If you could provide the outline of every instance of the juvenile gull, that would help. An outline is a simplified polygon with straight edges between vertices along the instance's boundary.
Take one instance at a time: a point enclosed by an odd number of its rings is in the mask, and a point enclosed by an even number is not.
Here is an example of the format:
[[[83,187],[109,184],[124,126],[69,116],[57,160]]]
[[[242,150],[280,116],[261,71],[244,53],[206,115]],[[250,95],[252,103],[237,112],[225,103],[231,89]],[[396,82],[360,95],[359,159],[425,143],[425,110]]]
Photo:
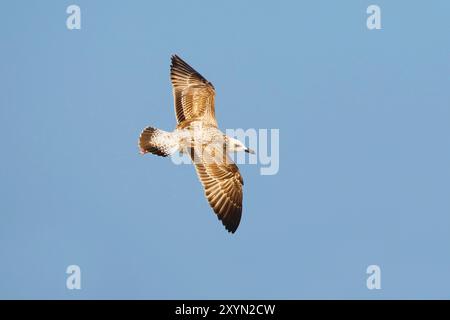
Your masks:
[[[238,227],[241,219],[243,191],[243,179],[238,168],[226,153],[242,151],[254,153],[237,139],[227,136],[220,131],[216,120],[214,103],[215,91],[214,86],[184,61],[175,54],[171,59],[171,79],[173,90],[175,113],[177,121],[177,127],[172,133],[151,127],[148,127],[142,131],[139,141],[140,153],[151,153],[165,157],[177,152],[189,154],[195,166],[198,177],[204,188],[206,197],[210,205],[228,231],[234,233]]]

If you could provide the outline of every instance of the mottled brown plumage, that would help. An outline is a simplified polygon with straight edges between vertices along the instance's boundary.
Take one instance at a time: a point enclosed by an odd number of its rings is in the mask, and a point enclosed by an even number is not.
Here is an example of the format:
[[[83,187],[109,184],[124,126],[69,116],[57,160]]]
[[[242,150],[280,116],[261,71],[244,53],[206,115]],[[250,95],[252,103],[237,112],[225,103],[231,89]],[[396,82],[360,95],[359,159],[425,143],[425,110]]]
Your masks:
[[[221,150],[220,146],[210,146],[201,150],[193,150],[198,159],[193,158],[198,176],[204,188],[207,200],[228,231],[235,232],[241,220],[243,191],[243,179],[238,168],[226,154]],[[200,120],[204,126],[210,126],[217,127],[214,105],[215,90],[213,85],[179,57],[175,55],[172,56],[171,77],[174,98],[175,112],[179,126],[183,126],[184,122],[189,122],[193,120]]]
[[[162,156],[170,155],[177,150],[188,151],[195,166],[198,177],[204,188],[206,198],[212,208],[229,232],[234,233],[238,227],[241,219],[243,192],[243,179],[238,168],[227,155],[228,151],[251,151],[240,142],[232,138],[226,136],[219,130],[215,116],[215,109],[214,105],[215,91],[214,86],[178,56],[172,56],[170,73],[173,90],[175,115],[178,123],[175,132],[168,132],[150,127],[146,128],[142,133],[139,140],[141,153],[151,153]]]

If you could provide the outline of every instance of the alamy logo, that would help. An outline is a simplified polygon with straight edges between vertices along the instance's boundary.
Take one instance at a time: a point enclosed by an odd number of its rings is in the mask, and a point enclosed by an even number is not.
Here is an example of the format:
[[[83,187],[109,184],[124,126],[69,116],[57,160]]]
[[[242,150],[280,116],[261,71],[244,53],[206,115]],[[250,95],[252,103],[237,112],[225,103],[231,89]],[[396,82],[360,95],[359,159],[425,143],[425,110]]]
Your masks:
[[[70,275],[67,277],[66,284],[67,289],[72,290],[76,289],[79,290],[81,289],[81,270],[79,266],[77,265],[71,265],[67,267],[66,272],[66,273]]]
[[[371,290],[377,289],[381,289],[381,270],[379,266],[377,265],[370,265],[369,267],[368,265],[366,272],[369,276],[367,279],[366,284],[368,289]]]
[[[207,162],[209,160],[213,162],[220,158],[226,158],[225,155],[229,156],[231,160],[237,164],[245,164],[260,165],[260,175],[274,175],[278,173],[279,169],[279,129],[255,129],[251,128],[246,130],[242,129],[225,129],[225,135],[231,138],[236,139],[242,142],[248,141],[249,152],[233,152],[233,147],[227,140],[223,140],[223,136],[218,136],[216,141],[208,141],[200,148],[196,152],[201,154],[192,160]],[[180,153],[175,153],[171,155],[172,162],[177,165],[184,164],[191,164],[191,156],[185,152]],[[192,128],[192,136],[197,141],[201,141],[203,133],[201,128]]]
[[[368,30],[377,30],[381,29],[381,10],[379,6],[375,5],[371,5],[367,8],[366,13],[371,15],[367,18],[366,26],[367,25]]]
[[[81,28],[81,10],[79,6],[75,5],[71,5],[67,7],[66,12],[66,13],[70,15],[68,16],[66,21],[66,25],[69,30],[80,30]]]

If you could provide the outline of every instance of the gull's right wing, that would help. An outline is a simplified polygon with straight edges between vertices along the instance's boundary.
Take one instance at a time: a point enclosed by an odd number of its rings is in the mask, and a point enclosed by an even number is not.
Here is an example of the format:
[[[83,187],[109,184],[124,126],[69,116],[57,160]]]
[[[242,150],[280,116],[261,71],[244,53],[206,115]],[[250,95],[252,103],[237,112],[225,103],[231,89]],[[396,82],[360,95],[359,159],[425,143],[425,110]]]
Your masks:
[[[241,219],[242,211],[243,187],[243,179],[236,165],[222,149],[219,145],[211,144],[205,148],[199,147],[194,148],[190,153],[192,160],[196,168],[196,171],[205,191],[205,195],[210,205],[228,231],[234,233],[238,227]]]

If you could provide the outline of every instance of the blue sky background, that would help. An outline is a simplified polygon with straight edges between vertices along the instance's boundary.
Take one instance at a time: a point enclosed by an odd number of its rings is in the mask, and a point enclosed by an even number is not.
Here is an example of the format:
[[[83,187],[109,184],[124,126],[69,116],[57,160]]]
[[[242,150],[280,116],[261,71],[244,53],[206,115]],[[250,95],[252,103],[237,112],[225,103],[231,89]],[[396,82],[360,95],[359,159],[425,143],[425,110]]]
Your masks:
[[[0,196],[0,298],[56,298],[60,299],[127,298],[298,298],[450,298],[450,82],[449,1],[311,1],[188,1],[54,1],[3,1],[0,16]],[[210,209],[192,166],[175,166],[169,159],[138,155],[137,139],[141,130],[150,124],[170,131],[175,125],[169,76],[170,54],[177,53],[215,84],[217,93],[216,110],[221,128],[280,128],[280,172],[274,176],[261,176],[257,165],[240,165],[245,181],[243,220],[235,236],[227,233]],[[69,32],[66,27],[66,7],[74,2],[82,9],[82,30]],[[366,27],[366,8],[375,2],[382,10],[382,31],[369,31]],[[66,290],[66,266],[78,264],[82,271],[82,290]],[[366,289],[366,268],[375,263],[382,269],[382,290]]]

